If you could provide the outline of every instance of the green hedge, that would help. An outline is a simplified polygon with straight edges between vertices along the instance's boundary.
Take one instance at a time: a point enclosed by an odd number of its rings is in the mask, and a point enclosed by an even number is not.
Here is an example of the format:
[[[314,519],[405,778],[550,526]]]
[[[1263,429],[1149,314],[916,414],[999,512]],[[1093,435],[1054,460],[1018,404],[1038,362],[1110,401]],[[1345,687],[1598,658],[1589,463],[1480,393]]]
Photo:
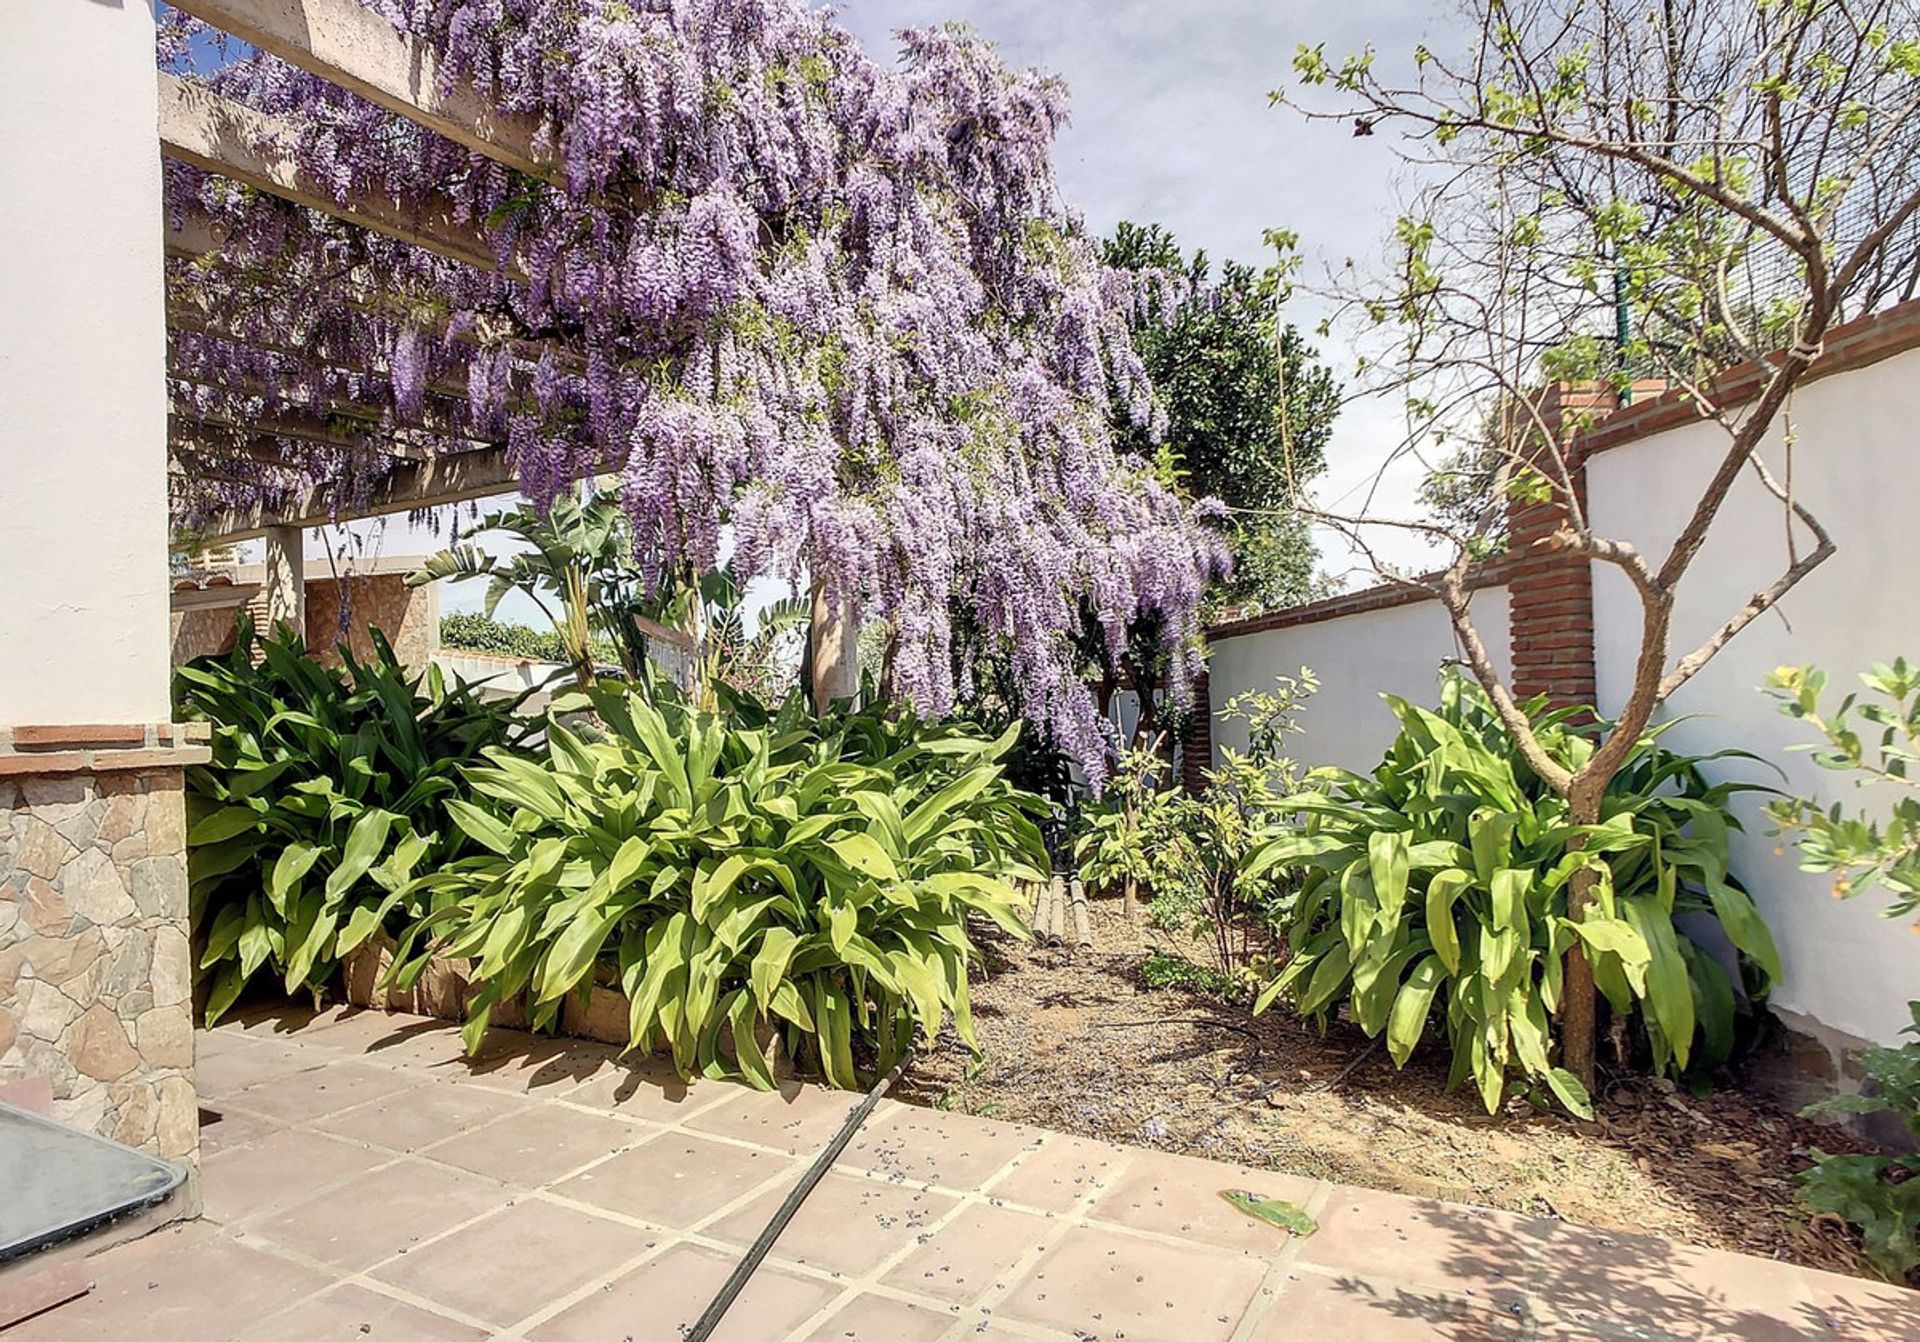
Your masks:
[[[440,624],[440,640],[443,648],[526,658],[533,660],[564,663],[569,661],[557,632],[537,630],[525,625],[502,621],[474,612],[455,612],[442,617]],[[619,663],[618,651],[606,640],[595,640],[594,651],[597,660],[611,664]]]

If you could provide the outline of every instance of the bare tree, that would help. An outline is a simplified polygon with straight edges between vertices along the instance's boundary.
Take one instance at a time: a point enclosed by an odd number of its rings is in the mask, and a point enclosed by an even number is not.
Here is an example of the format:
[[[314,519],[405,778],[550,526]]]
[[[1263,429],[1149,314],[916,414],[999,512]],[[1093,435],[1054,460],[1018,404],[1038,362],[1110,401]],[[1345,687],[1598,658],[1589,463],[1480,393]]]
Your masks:
[[[1317,514],[1373,558],[1379,525],[1406,528],[1448,549],[1445,568],[1417,578],[1375,562],[1385,578],[1426,588],[1448,611],[1465,659],[1536,774],[1567,800],[1575,823],[1597,823],[1604,791],[1663,701],[1835,551],[1834,537],[1794,494],[1794,456],[1820,447],[1796,436],[1790,405],[1837,324],[1913,294],[1920,220],[1920,0],[1469,0],[1470,50],[1457,62],[1420,50],[1404,82],[1379,74],[1370,52],[1336,64],[1304,47],[1294,61],[1314,118],[1352,120],[1357,134],[1394,134],[1429,184],[1395,231],[1393,271],[1373,293],[1344,293],[1347,311],[1382,341],[1374,385],[1406,398],[1409,432],[1398,452],[1437,462],[1470,443],[1492,484],[1484,507],[1395,520],[1364,510]],[[1500,546],[1505,507],[1515,498],[1557,504],[1562,522],[1546,543],[1572,558],[1619,569],[1640,599],[1640,643],[1630,691],[1614,722],[1596,725],[1594,753],[1572,769],[1547,753],[1493,660],[1468,606],[1473,562]],[[1725,431],[1725,447],[1678,534],[1662,554],[1596,532],[1583,505],[1570,427],[1550,413],[1544,391],[1554,381],[1587,380],[1626,394],[1637,379],[1659,379]],[[1739,478],[1750,473],[1780,505],[1788,560],[1696,647],[1673,647],[1674,598]],[[1561,1015],[1563,1063],[1585,1084],[1593,1083],[1594,985],[1577,937],[1569,955]],[[1569,916],[1577,922],[1592,900],[1597,860],[1569,882]]]

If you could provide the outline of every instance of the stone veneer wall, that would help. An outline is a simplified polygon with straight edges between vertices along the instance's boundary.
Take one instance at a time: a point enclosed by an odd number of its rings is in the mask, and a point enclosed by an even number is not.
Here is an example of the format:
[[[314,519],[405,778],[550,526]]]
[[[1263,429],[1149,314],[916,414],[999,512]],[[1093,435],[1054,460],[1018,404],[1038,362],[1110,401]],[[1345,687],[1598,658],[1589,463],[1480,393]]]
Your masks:
[[[379,573],[365,576],[349,576],[339,580],[308,578],[306,589],[306,640],[314,658],[324,664],[336,664],[335,644],[344,641],[357,659],[371,660],[373,650],[370,628],[378,628],[388,639],[401,663],[413,672],[424,671],[439,645],[439,609],[437,584],[407,589],[403,573]]]
[[[27,753],[0,748],[0,1085],[42,1079],[51,1086],[53,1118],[165,1157],[195,1163],[198,1145],[182,767],[205,751],[155,744],[149,727],[143,749]]]

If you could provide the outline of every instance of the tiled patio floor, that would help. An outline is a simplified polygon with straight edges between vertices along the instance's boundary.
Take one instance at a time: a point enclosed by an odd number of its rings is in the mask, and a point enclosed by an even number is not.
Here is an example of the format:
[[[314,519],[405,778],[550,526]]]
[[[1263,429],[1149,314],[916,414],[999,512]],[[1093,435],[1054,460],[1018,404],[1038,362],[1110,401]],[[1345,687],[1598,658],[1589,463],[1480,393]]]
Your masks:
[[[525,1339],[529,1342],[668,1342],[682,1336],[808,1160],[839,1125],[852,1097],[803,1086],[773,1096],[718,1082],[684,1088],[658,1069],[633,1070],[596,1045],[496,1034],[478,1064],[460,1061],[457,1032],[436,1021],[362,1013],[258,1018],[200,1036],[206,1216],[93,1258],[94,1293],[7,1333],[4,1342],[193,1339]],[[1179,1342],[1441,1338],[1920,1338],[1920,1295],[1784,1265],[1095,1143],[1017,1126],[885,1102],[810,1200],[721,1328],[727,1340],[1102,1339]],[[1217,1196],[1235,1186],[1304,1203],[1323,1228],[1301,1241],[1242,1217]]]

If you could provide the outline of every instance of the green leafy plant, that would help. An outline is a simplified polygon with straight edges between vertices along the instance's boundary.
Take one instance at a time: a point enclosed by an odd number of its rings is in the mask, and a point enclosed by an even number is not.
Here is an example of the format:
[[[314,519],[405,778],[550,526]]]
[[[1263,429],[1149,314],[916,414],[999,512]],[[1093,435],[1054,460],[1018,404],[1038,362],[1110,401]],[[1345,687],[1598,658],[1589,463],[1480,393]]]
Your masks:
[[[1883,784],[1894,791],[1890,813],[1884,820],[1794,797],[1777,800],[1768,807],[1782,834],[1794,836],[1804,870],[1835,874],[1833,894],[1844,899],[1879,886],[1895,895],[1885,916],[1904,917],[1920,907],[1920,784],[1909,773],[1920,760],[1920,671],[1899,658],[1891,665],[1876,665],[1859,679],[1875,697],[1863,703],[1850,694],[1827,716],[1819,706],[1828,678],[1815,668],[1779,667],[1765,686],[1786,715],[1808,722],[1827,742],[1814,756],[1823,767],[1854,774],[1856,785]],[[1867,1258],[1891,1280],[1920,1282],[1920,1155],[1831,1155],[1815,1150],[1815,1167],[1799,1175],[1801,1200],[1812,1210],[1836,1214],[1859,1228]],[[1807,1107],[1810,1118],[1892,1113],[1905,1127],[1909,1144],[1920,1147],[1920,1002],[1910,1002],[1911,1024],[1903,1031],[1916,1039],[1899,1047],[1866,1049],[1852,1055],[1868,1079],[1866,1093],[1833,1097]]]
[[[384,637],[374,630],[375,659],[363,664],[341,647],[342,668],[326,668],[309,659],[300,641],[285,633],[259,641],[246,626],[230,654],[196,660],[176,671],[175,699],[182,718],[211,722],[211,762],[186,770],[190,891],[201,970],[212,975],[205,1011],[209,1024],[223,1015],[258,969],[270,965],[290,993],[324,986],[343,957],[382,930],[393,907],[387,898],[421,871],[459,852],[460,840],[442,824],[441,801],[459,787],[458,767],[514,739],[513,705],[489,703],[464,686],[448,690],[435,669],[416,679],[401,666]]]
[[[586,695],[598,729],[549,723],[544,761],[496,750],[467,774],[472,796],[447,802],[452,820],[480,850],[388,896],[392,907],[419,897],[430,909],[402,940],[390,978],[406,988],[434,955],[471,958],[477,991],[470,1001],[466,1042],[477,1049],[495,1005],[524,994],[536,1029],[552,1024],[568,996],[616,985],[627,997],[630,1047],[665,1042],[682,1074],[739,1072],[760,1086],[773,1084],[771,1064],[760,1043],[764,1028],[782,1029],[795,1055],[815,1062],[831,1084],[852,1089],[861,1057],[888,1068],[919,1034],[931,1039],[949,1016],[967,1046],[976,1048],[967,993],[971,911],[1022,935],[1009,878],[1035,878],[1044,859],[1033,817],[1039,802],[1004,783],[1000,761],[1014,740],[844,708],[816,722],[798,693],[773,711],[744,696],[729,696],[726,714],[698,711],[667,692],[599,684]]]
[[[527,502],[483,517],[464,533],[459,543],[428,558],[406,581],[412,587],[438,581],[486,581],[483,615],[490,619],[505,596],[517,592],[533,602],[551,621],[560,656],[582,686],[593,680],[597,658],[614,648],[628,677],[639,677],[648,658],[648,638],[639,619],[657,622],[689,599],[673,575],[663,575],[659,584],[649,585],[634,555],[630,526],[615,489],[558,496],[544,513]],[[507,539],[513,548],[497,558],[471,541],[488,533]]]
[[[1126,912],[1132,916],[1140,890],[1150,884],[1152,865],[1148,849],[1148,823],[1170,771],[1166,759],[1156,750],[1131,749],[1122,753],[1099,800],[1078,811],[1074,855],[1078,873],[1090,888],[1123,890]]]
[[[1887,917],[1902,917],[1920,911],[1920,670],[1902,658],[1889,665],[1877,665],[1859,678],[1874,697],[1862,701],[1857,693],[1847,695],[1829,715],[1821,711],[1820,701],[1828,678],[1815,668],[1779,667],[1766,684],[1784,714],[1804,721],[1826,739],[1825,747],[1805,746],[1823,768],[1853,774],[1855,786],[1880,785],[1897,792],[1884,819],[1845,811],[1838,802],[1824,810],[1811,800],[1789,797],[1770,802],[1768,812],[1782,833],[1794,836],[1804,870],[1834,875],[1833,893],[1840,898],[1877,885],[1896,897],[1885,911]]]
[[[1206,786],[1197,796],[1175,788],[1152,794],[1143,810],[1141,837],[1153,894],[1148,909],[1155,925],[1174,934],[1179,945],[1201,947],[1212,973],[1239,992],[1257,988],[1263,965],[1278,947],[1281,925],[1298,882],[1285,879],[1277,868],[1252,866],[1249,858],[1284,828],[1284,802],[1298,782],[1298,766],[1281,752],[1286,738],[1299,730],[1299,708],[1318,686],[1312,672],[1303,668],[1297,677],[1278,676],[1273,690],[1243,692],[1223,706],[1221,719],[1247,723],[1248,749],[1222,748],[1222,766],[1205,772]]]
[[[442,646],[451,649],[523,657],[533,660],[567,663],[569,655],[558,634],[551,630],[541,631],[525,625],[498,620],[477,612],[453,612],[441,617],[440,638]],[[591,645],[595,661],[618,664],[621,655],[612,643],[597,637]]]
[[[1437,1008],[1452,1045],[1454,1085],[1472,1076],[1489,1112],[1496,1112],[1515,1074],[1530,1093],[1548,1091],[1573,1113],[1590,1114],[1590,1098],[1575,1076],[1554,1062],[1551,1023],[1560,1001],[1567,955],[1577,939],[1585,944],[1598,984],[1620,1023],[1633,1022],[1656,1071],[1704,1070],[1732,1055],[1744,1010],[1729,971],[1675,926],[1684,917],[1716,918],[1738,952],[1745,999],[1756,1003],[1780,970],[1774,942],[1749,897],[1728,872],[1729,798],[1748,785],[1706,782],[1699,759],[1670,753],[1651,732],[1642,736],[1604,795],[1599,824],[1573,825],[1566,800],[1534,776],[1480,689],[1456,675],[1447,678],[1438,712],[1387,696],[1403,730],[1371,777],[1325,769],[1282,805],[1305,823],[1250,855],[1248,874],[1285,870],[1301,881],[1284,926],[1291,958],[1255,1003],[1258,1011],[1283,995],[1307,1016],[1323,1020],[1344,1004],[1367,1035],[1386,1034],[1390,1056],[1404,1066]],[[1593,747],[1573,711],[1551,712],[1538,700],[1525,706],[1538,740],[1565,767],[1576,769]],[[1568,916],[1568,883],[1583,868],[1594,872],[1593,903],[1580,920]]]
[[[1920,1155],[1830,1155],[1815,1150],[1816,1166],[1798,1175],[1801,1201],[1812,1210],[1837,1214],[1861,1229],[1864,1251],[1874,1266],[1891,1280],[1912,1282],[1920,1271]],[[1891,1112],[1905,1125],[1909,1142],[1920,1147],[1920,1001],[1908,1004],[1914,1022],[1903,1031],[1916,1039],[1899,1047],[1862,1050],[1852,1056],[1869,1078],[1870,1093],[1835,1097],[1813,1104],[1804,1111],[1809,1118]]]

